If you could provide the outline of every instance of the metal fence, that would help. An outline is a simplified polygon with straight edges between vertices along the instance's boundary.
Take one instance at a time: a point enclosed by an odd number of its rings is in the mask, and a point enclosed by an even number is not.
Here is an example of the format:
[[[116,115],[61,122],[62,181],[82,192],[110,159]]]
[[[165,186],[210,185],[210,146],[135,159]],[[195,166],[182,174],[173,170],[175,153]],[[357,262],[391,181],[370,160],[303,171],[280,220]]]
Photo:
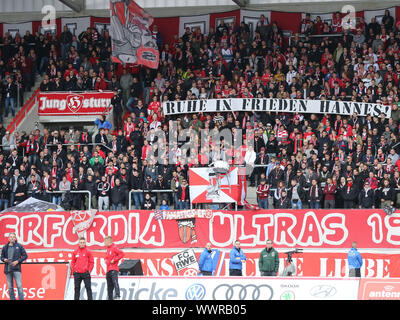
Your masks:
[[[75,194],[83,193],[88,194],[88,210],[91,210],[91,203],[92,193],[88,190],[59,190],[61,191],[57,191],[47,192],[46,190],[46,193],[51,195],[52,194],[64,194],[68,193]],[[30,194],[34,193],[31,191],[26,192],[29,194]]]

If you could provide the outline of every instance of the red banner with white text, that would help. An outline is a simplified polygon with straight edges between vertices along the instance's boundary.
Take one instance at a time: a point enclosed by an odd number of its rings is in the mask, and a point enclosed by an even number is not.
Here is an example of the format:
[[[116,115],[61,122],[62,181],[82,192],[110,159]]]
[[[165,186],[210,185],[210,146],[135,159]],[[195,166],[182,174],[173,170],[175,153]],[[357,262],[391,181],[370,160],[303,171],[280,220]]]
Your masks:
[[[109,111],[111,106],[111,100],[114,94],[113,92],[84,92],[80,93],[72,92],[54,92],[48,93],[40,92],[38,96],[39,105],[38,112],[39,116],[63,116],[86,115],[99,115]]]
[[[377,248],[398,249],[400,242],[400,213],[386,215],[383,210],[305,210],[269,210],[235,211],[192,210],[174,211],[116,211],[98,212],[94,218],[92,225],[85,231],[88,247],[92,249],[104,249],[103,238],[111,234],[115,243],[122,248],[182,248],[197,247],[204,248],[207,241],[217,248],[231,248],[235,240],[240,239],[242,248],[264,248],[267,239],[272,239],[277,248],[303,248],[336,249],[350,248],[353,241],[357,241],[359,248]],[[0,216],[0,243],[6,243],[8,233],[15,232],[20,243],[28,249],[68,249],[75,248],[78,242],[78,235],[73,232],[74,224],[70,212],[45,212],[41,213],[5,213]]]
[[[292,258],[296,265],[296,276],[313,277],[326,277],[339,278],[348,276],[348,270],[347,255],[346,251],[340,252],[305,252],[298,254],[294,254]],[[134,250],[124,249],[124,259],[140,259],[144,275],[149,276],[176,276],[177,272],[173,262],[172,257],[181,251],[181,249],[176,249],[166,250],[161,252],[155,249],[145,250],[138,249]],[[391,278],[400,277],[400,255],[392,253],[377,253],[367,252],[360,250],[363,260],[363,264],[361,268],[362,277],[369,278]],[[44,251],[40,252],[28,252],[28,261],[35,262],[64,262],[71,261],[72,257],[72,251]],[[261,250],[248,249],[244,249],[247,260],[243,265],[243,276],[260,276],[258,263]],[[97,251],[93,251],[94,259],[94,267],[91,275],[104,276],[106,272],[105,250]],[[229,276],[229,249],[223,249],[216,269],[216,276]],[[284,266],[285,250],[278,249],[280,260],[279,273],[282,273]],[[196,256],[198,260],[203,249],[195,249]]]

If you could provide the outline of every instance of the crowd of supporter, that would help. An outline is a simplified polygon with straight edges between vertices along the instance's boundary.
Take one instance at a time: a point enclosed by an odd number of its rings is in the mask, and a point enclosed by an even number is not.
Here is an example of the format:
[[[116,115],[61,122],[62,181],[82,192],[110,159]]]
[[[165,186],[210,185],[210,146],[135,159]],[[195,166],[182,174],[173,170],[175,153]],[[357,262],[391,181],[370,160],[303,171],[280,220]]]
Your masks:
[[[189,208],[188,169],[195,166],[206,166],[217,160],[227,160],[230,164],[247,167],[249,185],[255,187],[259,206],[263,208],[380,208],[400,205],[400,147],[399,134],[400,26],[387,10],[380,24],[373,18],[368,24],[361,18],[349,30],[338,12],[330,25],[318,17],[313,22],[308,14],[301,22],[298,33],[289,41],[284,36],[278,21],[268,21],[262,14],[252,36],[249,26],[242,22],[238,25],[221,23],[204,35],[199,28],[187,29],[181,37],[175,36],[172,42],[164,43],[159,31],[153,26],[153,34],[159,46],[160,64],[157,70],[130,65],[124,66],[110,62],[111,40],[106,30],[101,34],[91,27],[76,37],[65,27],[60,36],[35,34],[12,38],[8,35],[4,36],[0,67],[1,76],[6,80],[10,65],[20,64],[26,54],[35,56],[34,71],[44,76],[40,91],[64,91],[112,90],[115,94],[112,100],[114,123],[107,122],[105,115],[96,120],[96,132],[73,128],[50,132],[46,129],[10,134],[1,126],[2,149],[0,160],[2,176],[0,196],[3,207],[18,203],[30,195],[76,209],[88,208],[88,194],[59,191],[90,190],[92,207],[102,210],[127,208],[130,189],[134,208],[153,209],[159,204],[164,208]],[[294,114],[267,112],[232,112],[164,115],[161,106],[163,101],[221,98],[227,97],[256,97],[302,99],[320,99],[382,103],[392,107],[392,116],[367,117],[323,114]],[[219,142],[201,141],[200,130],[215,134],[226,128],[231,130],[234,142],[240,134],[248,141],[240,148],[236,148],[223,139]],[[176,137],[189,129],[185,139],[169,144],[171,120],[177,121],[177,130],[172,132]],[[186,149],[182,146],[189,141],[197,141],[199,145]],[[6,46],[16,44],[17,52],[6,50]],[[5,91],[2,95],[3,104],[8,95]],[[16,83],[17,79],[10,77],[8,81]],[[173,190],[160,193],[154,190]],[[159,138],[162,130],[165,138]]]

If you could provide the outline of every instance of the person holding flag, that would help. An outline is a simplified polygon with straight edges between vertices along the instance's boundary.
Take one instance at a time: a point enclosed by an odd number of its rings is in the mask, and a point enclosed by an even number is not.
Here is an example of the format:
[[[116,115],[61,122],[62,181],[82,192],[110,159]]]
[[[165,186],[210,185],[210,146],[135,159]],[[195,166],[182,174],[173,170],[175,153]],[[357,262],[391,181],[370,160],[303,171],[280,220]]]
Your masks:
[[[230,252],[229,273],[230,276],[242,276],[242,270],[243,264],[247,259],[243,251],[240,247],[240,241],[236,239],[234,246],[234,247]]]

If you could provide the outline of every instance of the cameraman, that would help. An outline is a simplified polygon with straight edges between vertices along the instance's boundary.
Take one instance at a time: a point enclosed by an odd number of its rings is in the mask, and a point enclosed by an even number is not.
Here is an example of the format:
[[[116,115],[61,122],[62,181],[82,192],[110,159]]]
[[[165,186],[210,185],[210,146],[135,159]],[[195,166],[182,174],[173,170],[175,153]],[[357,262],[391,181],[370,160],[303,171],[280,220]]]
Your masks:
[[[279,259],[278,252],[272,247],[273,243],[272,240],[268,239],[266,243],[266,248],[264,248],[260,254],[259,263],[259,269],[262,277],[263,276],[276,276],[278,272],[279,268]]]

